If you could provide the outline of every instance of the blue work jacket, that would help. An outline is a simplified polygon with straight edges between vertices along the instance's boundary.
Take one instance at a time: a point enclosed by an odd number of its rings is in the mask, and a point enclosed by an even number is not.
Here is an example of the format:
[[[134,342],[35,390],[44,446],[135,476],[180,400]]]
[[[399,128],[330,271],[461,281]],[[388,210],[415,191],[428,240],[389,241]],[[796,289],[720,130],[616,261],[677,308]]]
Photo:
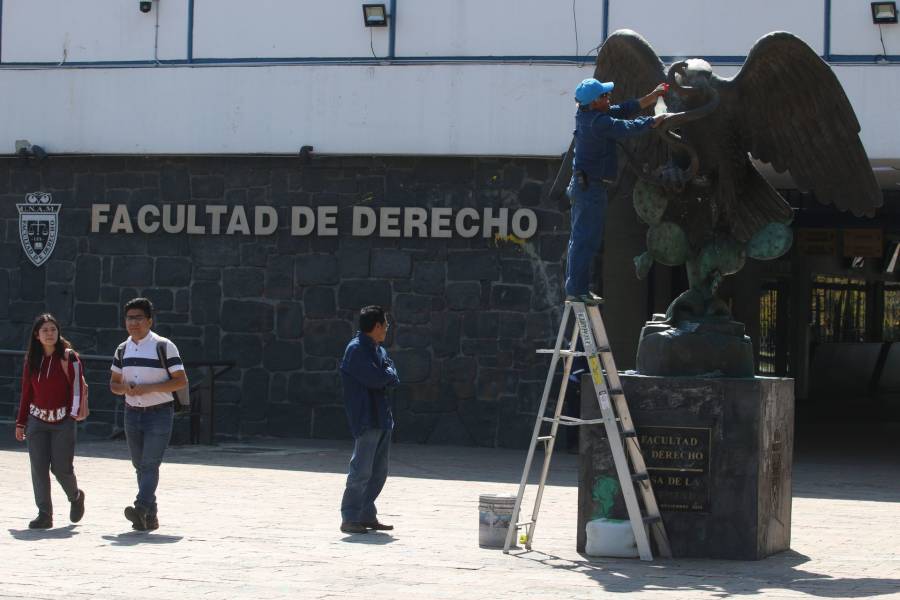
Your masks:
[[[343,394],[349,427],[354,438],[358,437],[368,428],[393,429],[394,424],[390,401],[386,394],[386,387],[400,383],[395,368],[385,349],[364,333],[358,331],[356,335],[347,345],[340,368],[343,385]]]
[[[637,100],[629,100],[619,105],[613,105],[606,112],[578,109],[575,117],[574,148],[573,171],[585,171],[589,180],[615,180],[618,175],[616,140],[640,134],[649,129],[653,121],[653,117],[639,117],[629,120],[627,119],[640,112],[640,106]]]

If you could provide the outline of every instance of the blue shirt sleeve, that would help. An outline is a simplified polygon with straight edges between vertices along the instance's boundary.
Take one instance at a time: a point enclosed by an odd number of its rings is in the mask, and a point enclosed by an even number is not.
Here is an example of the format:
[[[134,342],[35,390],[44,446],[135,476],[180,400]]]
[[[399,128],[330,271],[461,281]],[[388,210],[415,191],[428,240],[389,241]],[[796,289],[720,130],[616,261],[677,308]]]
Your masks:
[[[372,389],[381,389],[387,386],[399,383],[399,378],[392,363],[380,366],[359,346],[348,349],[341,366],[341,370],[367,388]]]
[[[641,134],[649,128],[653,121],[653,117],[639,117],[632,120],[618,119],[605,114],[601,114],[594,118],[591,124],[591,130],[592,134],[599,138],[619,139]]]
[[[618,119],[629,119],[633,118],[640,113],[641,108],[639,102],[634,99],[625,101],[621,104],[612,106],[608,109],[607,114]]]

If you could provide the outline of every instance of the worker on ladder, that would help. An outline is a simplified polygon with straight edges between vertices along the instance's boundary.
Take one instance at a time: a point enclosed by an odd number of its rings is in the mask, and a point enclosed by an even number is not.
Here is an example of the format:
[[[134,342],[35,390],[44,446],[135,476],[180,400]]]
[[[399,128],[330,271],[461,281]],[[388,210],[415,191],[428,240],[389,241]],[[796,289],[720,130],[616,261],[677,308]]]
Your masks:
[[[590,78],[582,81],[575,90],[577,109],[575,118],[573,175],[566,191],[571,203],[571,230],[568,248],[565,289],[568,300],[594,305],[602,301],[600,297],[589,291],[590,269],[593,258],[601,246],[608,200],[607,189],[615,181],[618,171],[616,140],[645,133],[660,124],[668,115],[664,114],[627,119],[636,115],[643,109],[650,107],[665,91],[665,85],[661,84],[648,94],[638,100],[628,100],[618,105],[611,105],[610,95],[614,88],[614,82],[603,82]]]

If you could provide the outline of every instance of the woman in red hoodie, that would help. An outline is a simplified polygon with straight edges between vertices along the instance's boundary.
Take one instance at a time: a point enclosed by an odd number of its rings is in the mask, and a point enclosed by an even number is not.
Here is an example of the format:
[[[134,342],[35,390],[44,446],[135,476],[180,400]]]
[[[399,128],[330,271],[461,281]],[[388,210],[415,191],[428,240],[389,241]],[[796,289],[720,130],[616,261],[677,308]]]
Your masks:
[[[84,512],[84,492],[78,489],[73,466],[76,436],[76,418],[84,393],[80,360],[68,341],[60,333],[58,321],[51,314],[42,314],[36,318],[33,326],[23,374],[21,399],[16,423],[15,436],[18,441],[27,441],[35,501],[39,511],[38,517],[29,523],[30,529],[45,529],[53,526],[49,471],[53,473],[63,488],[70,502],[70,519],[73,523],[81,520]]]

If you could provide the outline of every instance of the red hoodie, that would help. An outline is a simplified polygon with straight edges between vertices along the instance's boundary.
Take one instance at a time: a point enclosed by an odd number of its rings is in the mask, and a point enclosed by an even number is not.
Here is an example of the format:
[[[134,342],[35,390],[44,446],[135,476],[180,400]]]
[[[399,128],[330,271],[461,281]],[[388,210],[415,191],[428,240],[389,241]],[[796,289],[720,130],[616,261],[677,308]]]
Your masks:
[[[29,414],[45,422],[57,423],[72,415],[76,414],[81,401],[81,386],[72,386],[77,373],[80,381],[81,367],[80,361],[74,353],[69,352],[70,359],[67,364],[67,373],[63,369],[65,364],[57,354],[42,357],[40,369],[34,373],[26,360],[22,381],[22,390],[19,409],[16,421],[17,425],[25,425]]]

